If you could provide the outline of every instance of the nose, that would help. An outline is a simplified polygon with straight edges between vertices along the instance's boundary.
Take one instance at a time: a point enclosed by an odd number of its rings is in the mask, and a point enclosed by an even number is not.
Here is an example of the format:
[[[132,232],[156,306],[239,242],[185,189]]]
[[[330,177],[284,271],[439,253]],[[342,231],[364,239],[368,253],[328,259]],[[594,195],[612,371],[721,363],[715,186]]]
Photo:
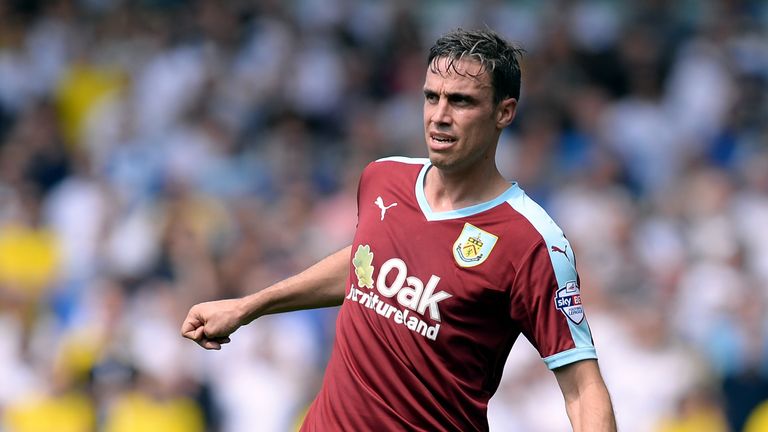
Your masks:
[[[432,105],[432,111],[430,119],[434,124],[439,125],[447,125],[451,123],[452,119],[450,113],[450,107],[446,98],[441,97],[436,104]]]

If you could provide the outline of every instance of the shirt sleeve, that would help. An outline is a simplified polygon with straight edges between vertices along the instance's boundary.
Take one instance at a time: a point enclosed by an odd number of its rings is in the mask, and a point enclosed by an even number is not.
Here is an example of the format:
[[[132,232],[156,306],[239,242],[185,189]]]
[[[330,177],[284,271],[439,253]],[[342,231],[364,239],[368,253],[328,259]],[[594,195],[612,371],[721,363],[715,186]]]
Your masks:
[[[544,239],[536,244],[518,268],[510,295],[511,317],[520,327],[521,331],[536,349],[548,367],[554,369],[580,360],[597,358],[590,330],[585,316],[580,294],[579,281],[575,266],[575,259],[567,239],[561,235],[550,244]]]

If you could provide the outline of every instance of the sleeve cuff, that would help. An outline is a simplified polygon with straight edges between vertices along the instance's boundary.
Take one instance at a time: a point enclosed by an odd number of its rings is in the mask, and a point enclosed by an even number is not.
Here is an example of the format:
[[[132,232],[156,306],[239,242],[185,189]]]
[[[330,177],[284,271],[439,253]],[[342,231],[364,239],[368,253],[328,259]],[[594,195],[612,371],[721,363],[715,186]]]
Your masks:
[[[589,347],[587,348],[575,348],[552,355],[543,359],[547,366],[550,370],[579,361],[589,359],[597,359],[596,351],[594,347]]]

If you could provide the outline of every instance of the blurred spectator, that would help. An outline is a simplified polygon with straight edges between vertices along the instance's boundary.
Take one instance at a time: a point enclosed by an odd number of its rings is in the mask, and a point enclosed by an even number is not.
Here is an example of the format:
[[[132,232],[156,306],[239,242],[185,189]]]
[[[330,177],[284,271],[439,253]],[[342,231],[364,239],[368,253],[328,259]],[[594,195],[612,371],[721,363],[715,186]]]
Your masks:
[[[37,302],[41,299],[45,291],[49,289],[57,276],[59,268],[60,256],[58,239],[48,227],[42,224],[40,208],[39,194],[32,185],[23,185],[17,191],[20,201],[16,216],[6,221],[0,227],[0,286],[5,295],[18,298],[23,303],[28,301]]]
[[[718,402],[707,389],[695,388],[683,396],[678,405],[678,411],[668,418],[662,420],[657,432],[724,432],[729,430]]]
[[[768,402],[764,402],[757,406],[750,415],[744,428],[744,432],[757,432],[762,431],[768,429]]]

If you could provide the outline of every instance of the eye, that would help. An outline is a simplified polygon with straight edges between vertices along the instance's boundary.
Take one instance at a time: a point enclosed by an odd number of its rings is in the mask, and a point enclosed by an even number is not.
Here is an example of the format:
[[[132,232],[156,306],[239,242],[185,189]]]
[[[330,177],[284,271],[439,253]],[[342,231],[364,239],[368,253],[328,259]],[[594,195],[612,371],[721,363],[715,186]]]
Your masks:
[[[449,99],[452,105],[454,105],[460,107],[471,105],[472,101],[472,99],[468,97],[461,95],[457,95],[455,96],[451,96]]]
[[[425,100],[429,103],[437,103],[439,98],[438,98],[437,94],[430,92],[425,92]]]

